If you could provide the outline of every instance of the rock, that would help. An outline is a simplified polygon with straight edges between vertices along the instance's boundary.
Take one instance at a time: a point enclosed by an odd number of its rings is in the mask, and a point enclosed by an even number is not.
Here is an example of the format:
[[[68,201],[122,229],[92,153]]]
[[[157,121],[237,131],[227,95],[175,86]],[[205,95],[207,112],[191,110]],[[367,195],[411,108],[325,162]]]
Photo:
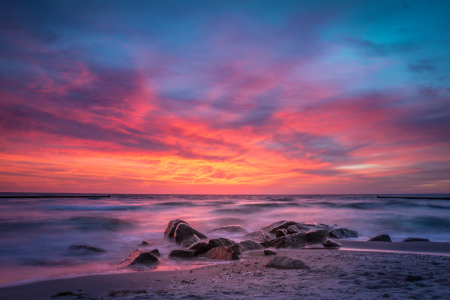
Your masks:
[[[194,250],[194,255],[197,256],[201,254],[203,254],[210,250],[208,246],[208,243],[204,242],[200,242],[190,247],[189,250]]]
[[[421,281],[425,279],[421,276],[408,275],[405,280],[409,282],[412,282]]]
[[[191,250],[172,250],[169,255],[168,257],[171,258],[193,258],[195,255],[195,251]]]
[[[176,220],[171,220],[168,224],[168,225],[164,233],[164,237],[170,238],[174,238],[173,237],[175,233],[176,227],[177,229],[178,224],[183,223],[189,225],[188,223],[180,219],[174,219]]]
[[[147,264],[156,263],[159,261],[157,257],[151,253],[149,252],[144,252],[144,251],[140,249],[136,249],[125,259],[119,262],[119,266],[123,267],[130,266],[138,264]]]
[[[281,237],[273,241],[272,245],[277,249],[282,248],[297,248],[306,245],[306,241],[305,234],[303,233],[296,233],[298,234],[293,234]]]
[[[200,242],[200,238],[198,238],[198,236],[194,234],[194,235],[183,239],[180,245],[183,247],[188,248],[193,245],[199,242]]]
[[[288,234],[303,233],[309,231],[310,229],[309,227],[299,223],[298,224],[292,225],[288,227],[287,226],[287,230]]]
[[[271,233],[275,233],[278,229],[285,229],[292,225],[299,224],[299,223],[292,221],[282,220],[273,223],[260,229],[261,230],[265,232]]]
[[[211,259],[222,260],[239,260],[238,256],[233,250],[229,248],[224,246],[219,246],[221,247],[216,247],[210,250],[206,253],[205,252],[204,257]]]
[[[328,232],[329,236],[332,238],[340,239],[351,238],[357,238],[358,236],[358,232],[353,230],[351,230],[344,228],[336,228],[338,229],[333,229]]]
[[[326,238],[323,242],[322,240],[322,245],[326,248],[333,248],[342,247],[342,244],[339,243],[330,239]]]
[[[276,255],[277,253],[273,251],[269,250],[264,250],[264,254],[267,255]]]
[[[154,249],[150,251],[150,253],[158,257],[160,257],[160,253],[158,249]]]
[[[146,246],[151,245],[153,244],[146,241],[144,241],[140,244],[143,246]]]
[[[174,237],[176,243],[179,244],[192,244],[193,240],[195,240],[194,234],[196,236],[198,240],[207,238],[206,236],[189,225],[184,223],[179,223],[176,228],[175,230]]]
[[[259,243],[264,243],[262,242],[270,241],[271,239],[265,232],[261,230],[259,230],[246,234],[243,236],[241,237],[247,240],[251,240],[255,241]]]
[[[420,238],[414,237],[409,237],[405,239],[404,238],[403,242],[429,242],[429,239]]]
[[[286,229],[279,229],[275,232],[276,234],[276,236],[277,238],[288,235],[288,233]]]
[[[235,244],[235,242],[231,240],[224,238],[216,238],[218,239],[213,239],[209,240],[208,245],[208,250],[210,250],[216,247],[225,246],[225,247],[229,247],[234,244]]]
[[[248,232],[246,229],[239,225],[226,225],[228,226],[224,226],[210,230],[208,233],[225,233],[223,232],[230,233],[234,233],[247,234]]]
[[[389,235],[387,234],[379,234],[369,239],[368,241],[373,241],[388,242],[392,242],[392,241]]]
[[[285,269],[310,269],[303,261],[289,258],[289,257],[284,256],[281,256],[273,258],[264,266],[268,268]]]
[[[80,244],[78,245],[73,245],[69,247],[69,250],[75,251],[79,253],[80,254],[93,254],[106,253],[107,251],[98,247],[87,245]]]
[[[323,229],[318,229],[314,230],[311,230],[305,233],[305,238],[308,243],[320,243],[326,239],[327,237],[328,239],[328,234],[327,230]]]
[[[273,241],[276,241],[274,240],[269,240],[271,241],[266,241],[259,244],[264,248],[268,248],[273,246]]]
[[[263,246],[256,242],[251,240],[245,240],[247,241],[242,241],[238,243],[233,244],[230,248],[238,255],[244,252],[263,249]]]

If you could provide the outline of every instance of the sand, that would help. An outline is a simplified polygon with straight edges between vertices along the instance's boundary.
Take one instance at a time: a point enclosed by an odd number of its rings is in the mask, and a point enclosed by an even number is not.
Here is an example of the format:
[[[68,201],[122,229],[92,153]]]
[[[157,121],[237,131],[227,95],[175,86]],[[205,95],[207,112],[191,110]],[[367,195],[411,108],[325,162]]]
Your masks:
[[[265,256],[262,250],[243,253],[239,261],[227,262],[189,270],[160,271],[88,276],[39,282],[0,289],[0,299],[47,299],[59,292],[69,291],[80,295],[57,297],[53,299],[246,299],[376,299],[380,298],[397,299],[450,299],[450,243],[423,243],[419,242],[401,243],[343,241],[345,250],[309,249],[275,250],[278,256],[286,256],[304,261],[310,268],[309,270],[291,270],[269,269],[263,267],[271,257]],[[426,254],[391,251],[427,252]],[[412,278],[408,281],[408,275],[422,277]]]

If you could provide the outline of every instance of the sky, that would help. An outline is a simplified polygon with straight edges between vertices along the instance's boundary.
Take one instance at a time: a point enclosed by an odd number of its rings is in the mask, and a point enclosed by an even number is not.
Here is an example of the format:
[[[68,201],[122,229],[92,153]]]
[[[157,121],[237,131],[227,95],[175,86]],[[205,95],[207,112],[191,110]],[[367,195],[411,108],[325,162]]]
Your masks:
[[[166,193],[219,194],[450,193],[450,2],[426,0],[406,1],[167,1],[3,1],[0,13],[0,192]]]

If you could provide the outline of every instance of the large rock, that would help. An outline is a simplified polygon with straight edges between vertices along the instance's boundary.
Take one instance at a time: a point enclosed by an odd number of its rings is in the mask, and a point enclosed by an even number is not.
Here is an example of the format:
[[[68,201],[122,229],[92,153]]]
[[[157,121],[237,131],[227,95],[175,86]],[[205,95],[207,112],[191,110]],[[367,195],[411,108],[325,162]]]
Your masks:
[[[273,242],[276,240],[269,240],[271,241],[266,241],[259,244],[264,248],[266,248],[273,247]]]
[[[279,257],[275,257],[268,262],[268,263],[264,266],[268,268],[285,269],[310,269],[303,261],[299,260],[292,259],[288,257],[284,256],[277,256]]]
[[[205,252],[204,257],[211,259],[222,260],[239,260],[238,256],[233,250],[229,248],[224,246],[219,246],[221,247],[216,247],[210,250],[206,253]]]
[[[76,245],[73,245],[69,247],[69,250],[76,252],[79,254],[98,254],[105,253],[107,252],[103,249],[98,247],[87,245],[80,244]]]
[[[335,248],[342,247],[342,244],[327,238],[323,242],[322,240],[322,245],[326,248]]]
[[[344,228],[336,228],[338,229],[333,229],[328,232],[329,236],[332,238],[340,239],[353,238],[357,238],[358,236],[358,232],[353,230],[351,230]]]
[[[305,238],[308,243],[320,243],[326,239],[327,237],[328,239],[328,234],[327,230],[323,229],[318,229],[314,230],[311,230],[305,233]]]
[[[125,259],[121,261],[117,264],[121,267],[134,266],[132,265],[143,264],[151,264],[156,263],[159,261],[157,257],[151,253],[149,252],[144,252],[144,251],[140,249],[136,249]]]
[[[369,239],[368,241],[372,241],[387,242],[392,242],[392,241],[389,235],[387,234],[379,234]]]
[[[169,255],[168,257],[171,258],[193,258],[195,255],[195,251],[191,250],[172,250]]]
[[[223,233],[242,234],[247,234],[248,232],[246,229],[239,225],[226,225],[228,226],[224,226],[217,228],[215,228],[207,232],[210,233]]]
[[[405,239],[404,238],[403,242],[429,242],[429,239],[420,238],[414,237],[409,237]]]
[[[278,229],[275,234],[276,234],[276,236],[277,238],[288,235],[288,233],[286,229]]]
[[[207,238],[207,236],[195,229],[189,225],[184,223],[179,223],[176,228],[175,230],[174,237],[176,243],[179,244],[183,244],[185,245],[190,244],[188,246],[196,242],[196,238],[193,236],[196,236],[198,240]]]
[[[160,253],[158,249],[154,249],[150,251],[150,253],[158,257],[160,257]]]
[[[186,237],[183,239],[180,245],[183,247],[188,248],[197,243],[200,242],[200,238],[196,235],[194,233],[194,235]]]
[[[178,224],[183,223],[189,225],[188,223],[180,219],[170,220],[169,222],[166,229],[164,233],[164,237],[171,238],[173,238],[175,233],[176,227],[177,229]]]
[[[246,234],[243,236],[241,237],[247,240],[251,240],[261,243],[272,240],[265,232],[261,230],[259,230]]]
[[[264,250],[264,254],[269,256],[272,255],[276,255],[277,253],[273,251],[269,250]]]
[[[296,233],[298,234],[293,234],[281,237],[273,241],[272,240],[272,244],[276,249],[283,248],[296,248],[300,247],[305,246],[307,242],[304,233]]]
[[[213,239],[209,240],[208,245],[208,250],[210,250],[216,247],[225,246],[225,247],[229,247],[234,244],[235,244],[235,242],[231,240],[224,238],[216,238],[218,239]]]
[[[265,248],[258,243],[254,241],[250,240],[245,240],[247,241],[242,241],[238,243],[233,244],[230,248],[238,255],[244,252],[256,250],[261,250]]]
[[[299,223],[293,221],[281,220],[282,221],[278,221],[264,227],[260,228],[262,231],[270,233],[276,233],[277,230],[282,229],[287,229],[289,226],[294,225]]]
[[[204,242],[200,242],[190,247],[189,250],[193,250],[196,257],[197,255],[203,254],[210,250],[208,246],[208,243]]]
[[[307,226],[299,223],[297,224],[292,225],[288,227],[287,226],[287,230],[288,234],[302,233],[306,232],[310,230],[310,227]]]

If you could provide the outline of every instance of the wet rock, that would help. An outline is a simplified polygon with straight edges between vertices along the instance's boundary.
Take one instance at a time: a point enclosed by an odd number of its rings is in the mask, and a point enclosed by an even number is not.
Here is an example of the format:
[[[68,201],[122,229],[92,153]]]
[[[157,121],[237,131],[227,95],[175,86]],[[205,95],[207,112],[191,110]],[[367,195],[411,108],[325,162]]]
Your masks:
[[[95,254],[106,253],[106,251],[105,250],[98,247],[87,245],[80,244],[78,245],[73,245],[69,247],[69,250],[77,252],[80,254]]]
[[[271,239],[265,232],[261,230],[259,230],[246,234],[243,236],[241,237],[247,240],[251,240],[255,241],[259,243],[264,243],[262,242],[270,241]]]
[[[328,234],[327,230],[323,229],[318,229],[314,230],[311,230],[305,233],[305,238],[308,243],[320,243],[326,239],[327,237],[328,239]]]
[[[234,244],[235,244],[235,242],[231,240],[224,238],[216,238],[218,239],[213,239],[209,240],[208,245],[208,250],[210,250],[216,247],[225,246],[225,247],[229,247]]]
[[[246,240],[248,241],[242,241],[238,243],[233,244],[230,248],[238,255],[244,252],[263,249],[263,246],[256,242],[251,240]]]
[[[170,220],[169,222],[166,229],[164,233],[164,237],[169,238],[173,238],[175,233],[176,227],[177,229],[178,224],[183,223],[189,225],[188,223],[180,219]]]
[[[326,238],[323,242],[322,240],[322,245],[326,248],[335,248],[342,247],[342,244],[339,243],[330,239]]]
[[[158,257],[160,257],[160,253],[158,249],[154,249],[150,251],[150,253]]]
[[[143,246],[146,246],[151,245],[153,244],[146,241],[144,241],[140,244]]]
[[[277,238],[288,235],[288,233],[286,229],[278,229],[275,233]]]
[[[197,256],[201,254],[203,254],[210,250],[208,246],[208,243],[204,242],[200,242],[190,247],[189,250],[193,250],[194,251],[194,255]]]
[[[222,233],[243,234],[247,234],[248,232],[246,229],[239,225],[226,225],[228,226],[224,226],[210,230],[208,233]]]
[[[368,241],[373,241],[388,242],[392,242],[392,241],[389,235],[387,234],[379,234],[369,239]]]
[[[425,279],[421,276],[408,275],[405,280],[408,282],[412,282],[421,281]]]
[[[185,258],[185,259],[189,258],[193,258],[195,255],[195,251],[191,250],[172,250],[169,255],[168,257],[171,258]]]
[[[285,269],[310,269],[303,261],[289,258],[290,257],[283,256],[279,256],[270,260],[270,261],[264,266],[268,268]]]
[[[331,238],[341,239],[352,238],[357,238],[358,236],[358,232],[353,230],[350,230],[346,228],[337,228],[329,231],[328,233]]]
[[[229,248],[224,246],[219,246],[221,247],[216,247],[210,250],[206,253],[205,252],[204,257],[211,259],[222,260],[239,260],[238,256],[233,250]]]
[[[268,248],[273,246],[273,241],[276,241],[274,240],[269,240],[271,241],[266,241],[259,244],[264,248]]]
[[[269,256],[270,255],[276,255],[277,253],[273,251],[269,250],[264,250],[264,254]]]
[[[303,233],[296,233],[298,234],[293,234],[281,237],[273,241],[272,244],[276,249],[283,248],[297,248],[306,245],[307,240],[306,242],[305,234]]]
[[[403,242],[429,242],[429,239],[420,238],[414,237],[409,237],[405,239],[404,238]]]
[[[174,237],[176,243],[179,244],[183,244],[188,246],[197,242],[201,239],[205,239],[208,237],[207,236],[195,229],[189,225],[184,223],[179,223],[176,228],[175,230]],[[194,241],[197,240],[198,238],[198,241]]]
[[[156,263],[159,261],[157,257],[151,253],[149,252],[144,252],[144,251],[140,249],[136,249],[125,259],[119,262],[118,266],[124,267],[131,266],[139,264],[149,264]]]
[[[292,225],[288,227],[287,226],[287,230],[288,234],[303,233],[304,233],[310,230],[310,228],[309,227],[299,223],[298,224]]]
[[[183,239],[180,245],[183,247],[188,248],[193,245],[199,242],[200,242],[200,238],[198,238],[198,236],[194,234],[194,235]]]
[[[266,226],[261,228],[262,231],[270,233],[276,233],[277,230],[281,229],[285,229],[292,225],[298,224],[298,223],[293,221],[281,220],[282,221],[278,221]]]

